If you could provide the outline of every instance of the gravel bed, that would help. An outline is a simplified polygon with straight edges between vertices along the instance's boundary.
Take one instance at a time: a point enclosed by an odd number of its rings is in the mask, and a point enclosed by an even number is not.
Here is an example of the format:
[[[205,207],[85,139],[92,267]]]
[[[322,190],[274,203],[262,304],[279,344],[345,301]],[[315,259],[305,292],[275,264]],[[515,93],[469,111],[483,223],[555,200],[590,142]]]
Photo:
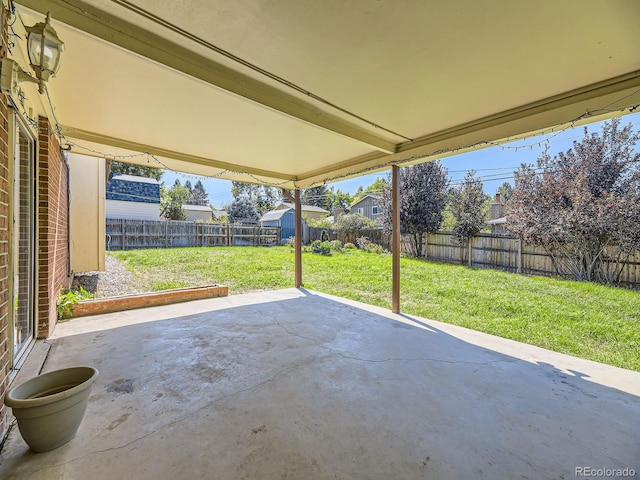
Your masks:
[[[117,259],[107,255],[105,258],[105,271],[95,271],[78,273],[74,275],[73,288],[81,286],[86,290],[95,294],[97,298],[111,297],[139,293],[143,293],[136,288],[132,276]]]

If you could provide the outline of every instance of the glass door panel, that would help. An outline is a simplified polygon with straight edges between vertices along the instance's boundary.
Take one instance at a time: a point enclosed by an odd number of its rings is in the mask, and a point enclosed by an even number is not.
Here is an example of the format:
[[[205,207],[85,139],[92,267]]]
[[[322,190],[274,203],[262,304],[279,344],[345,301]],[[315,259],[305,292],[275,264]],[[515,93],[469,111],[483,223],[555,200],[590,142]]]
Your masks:
[[[14,366],[35,336],[34,302],[33,298],[35,273],[34,250],[34,219],[35,215],[34,204],[34,142],[16,120],[15,125],[13,192],[14,207],[13,214],[13,285],[14,361]]]

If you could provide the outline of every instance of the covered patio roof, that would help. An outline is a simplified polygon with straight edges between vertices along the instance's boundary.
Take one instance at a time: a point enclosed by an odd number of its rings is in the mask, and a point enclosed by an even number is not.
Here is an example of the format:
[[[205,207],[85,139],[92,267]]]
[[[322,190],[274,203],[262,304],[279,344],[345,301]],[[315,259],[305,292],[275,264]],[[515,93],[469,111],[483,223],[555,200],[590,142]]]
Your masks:
[[[296,0],[239,0],[166,2],[162,0],[17,0],[19,20],[13,27],[18,35],[50,10],[54,26],[66,45],[59,74],[48,83],[49,98],[41,97],[40,112],[55,120],[71,151],[227,179],[299,188],[503,142],[560,125],[593,121],[640,105],[639,4],[636,0],[516,2],[501,0],[488,4],[471,0],[433,3],[409,0],[300,2]],[[19,57],[23,42],[17,42],[12,55]]]

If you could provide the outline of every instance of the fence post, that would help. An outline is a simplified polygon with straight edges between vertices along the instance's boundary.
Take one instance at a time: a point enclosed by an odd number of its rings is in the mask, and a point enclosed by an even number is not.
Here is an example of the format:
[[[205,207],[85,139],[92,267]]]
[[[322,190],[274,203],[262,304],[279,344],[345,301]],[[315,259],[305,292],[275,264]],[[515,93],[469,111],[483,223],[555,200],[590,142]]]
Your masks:
[[[226,246],[231,246],[231,242],[230,237],[231,239],[231,234],[230,230],[231,226],[228,222],[227,226],[226,235]]]
[[[121,221],[122,235],[122,249],[125,250],[126,250],[126,241],[125,224],[125,220],[124,217]]]
[[[472,242],[474,237],[470,237],[468,240],[468,267],[471,267],[472,265],[472,250],[473,252],[472,246]]]
[[[518,238],[517,243],[518,248],[517,251],[517,273],[522,273],[522,240]]]

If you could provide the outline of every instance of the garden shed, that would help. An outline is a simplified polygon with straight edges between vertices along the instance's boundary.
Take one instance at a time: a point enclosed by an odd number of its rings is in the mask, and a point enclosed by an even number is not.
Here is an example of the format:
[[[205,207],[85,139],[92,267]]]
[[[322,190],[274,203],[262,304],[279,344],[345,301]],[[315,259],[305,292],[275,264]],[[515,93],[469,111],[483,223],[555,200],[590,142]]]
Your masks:
[[[284,243],[288,238],[295,236],[295,213],[294,209],[290,207],[291,208],[281,209],[270,211],[264,214],[260,221],[260,226],[271,227],[281,227],[281,239]]]

